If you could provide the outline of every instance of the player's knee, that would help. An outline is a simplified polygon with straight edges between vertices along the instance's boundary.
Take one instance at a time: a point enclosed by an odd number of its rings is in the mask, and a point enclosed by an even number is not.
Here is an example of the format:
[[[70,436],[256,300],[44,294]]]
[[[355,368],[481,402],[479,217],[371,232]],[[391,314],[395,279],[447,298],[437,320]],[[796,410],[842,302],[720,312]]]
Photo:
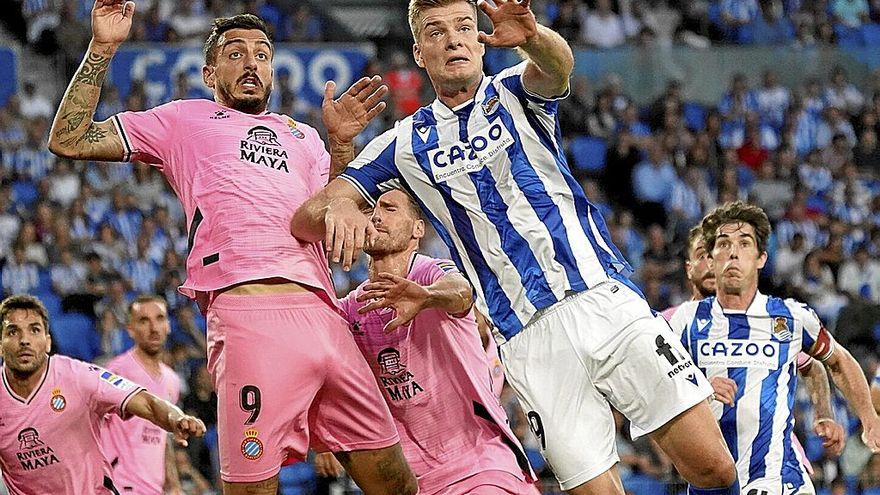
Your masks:
[[[722,454],[716,455],[714,460],[705,462],[693,468],[691,475],[688,480],[691,484],[702,487],[712,488],[717,487],[728,487],[732,485],[736,482],[737,476],[735,464],[729,453],[725,452]]]
[[[417,481],[414,475],[410,473],[407,478],[404,482],[395,493],[398,493],[406,495],[416,495],[419,490]]]

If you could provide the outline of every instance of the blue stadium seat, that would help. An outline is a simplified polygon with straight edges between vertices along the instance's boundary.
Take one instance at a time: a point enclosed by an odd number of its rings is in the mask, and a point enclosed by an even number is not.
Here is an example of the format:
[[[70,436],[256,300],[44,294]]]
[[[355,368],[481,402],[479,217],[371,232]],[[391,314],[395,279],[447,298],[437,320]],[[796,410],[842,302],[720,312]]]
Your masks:
[[[638,474],[627,477],[624,483],[627,493],[634,495],[666,495],[666,485],[661,481],[649,476]]]
[[[686,127],[692,131],[698,131],[703,129],[705,125],[705,108],[700,104],[693,102],[685,102],[683,108],[683,115]]]
[[[713,1],[709,4],[707,13],[709,21],[713,24],[717,26],[721,26],[721,9],[720,2]]]
[[[880,46],[880,24],[864,24],[861,29],[863,39],[866,46],[873,47]]]
[[[48,292],[52,291],[51,274],[49,270],[41,267],[38,271],[38,284],[36,290],[42,292]]]
[[[39,298],[46,308],[50,317],[50,321],[54,322],[55,319],[62,314],[61,298],[57,294],[50,290],[47,291],[38,289],[30,292],[36,297]]]
[[[863,488],[862,495],[880,495],[880,487],[872,487],[864,489]]]
[[[596,173],[603,170],[605,166],[606,153],[607,145],[603,139],[590,136],[576,136],[571,141],[569,150],[573,159],[573,165],[578,171]]]
[[[86,361],[91,361],[100,354],[100,339],[96,330],[95,321],[81,313],[61,313],[50,325],[50,331],[59,353],[78,359]]]

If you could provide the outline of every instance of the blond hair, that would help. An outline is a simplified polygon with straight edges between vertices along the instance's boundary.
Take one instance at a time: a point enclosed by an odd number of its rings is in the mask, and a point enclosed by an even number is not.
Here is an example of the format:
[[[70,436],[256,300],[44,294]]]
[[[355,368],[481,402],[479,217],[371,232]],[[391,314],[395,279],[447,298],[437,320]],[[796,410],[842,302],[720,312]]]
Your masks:
[[[414,40],[417,42],[421,29],[418,22],[423,11],[427,9],[446,6],[455,3],[464,2],[472,6],[476,13],[477,5],[476,0],[410,0],[408,8],[408,20]]]

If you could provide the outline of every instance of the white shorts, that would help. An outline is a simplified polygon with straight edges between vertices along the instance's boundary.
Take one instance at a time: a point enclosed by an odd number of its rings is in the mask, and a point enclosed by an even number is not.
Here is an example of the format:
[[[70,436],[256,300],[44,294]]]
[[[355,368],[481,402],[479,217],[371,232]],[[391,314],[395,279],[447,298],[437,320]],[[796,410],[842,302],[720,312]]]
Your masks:
[[[509,341],[500,346],[506,377],[515,391],[533,430],[538,437],[543,454],[564,490],[572,489],[598,476],[618,462],[615,444],[615,426],[609,402],[632,422],[634,428],[643,433],[650,433],[712,394],[711,386],[694,364],[663,318],[654,315],[642,297],[620,281],[609,281],[567,298],[548,308]]]

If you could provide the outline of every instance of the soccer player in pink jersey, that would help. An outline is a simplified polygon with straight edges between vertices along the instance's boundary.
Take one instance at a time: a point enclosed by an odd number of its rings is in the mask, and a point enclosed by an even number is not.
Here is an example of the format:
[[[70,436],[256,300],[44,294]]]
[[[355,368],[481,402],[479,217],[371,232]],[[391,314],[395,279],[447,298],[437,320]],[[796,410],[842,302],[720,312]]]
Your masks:
[[[178,494],[180,487],[173,446],[167,439],[167,435],[148,421],[136,418],[123,421],[118,415],[107,415],[100,440],[102,448],[113,469],[113,480],[120,492],[136,495],[162,495],[167,492]],[[136,298],[129,306],[127,329],[135,344],[133,348],[109,361],[106,366],[108,370],[144,386],[147,391],[174,404],[178,402],[180,389],[180,380],[176,373],[161,360],[166,339],[170,332],[166,302],[156,295],[143,295]]]
[[[59,355],[48,356],[51,340],[46,309],[38,299],[27,294],[7,297],[0,305],[0,345],[4,362],[1,371],[4,389],[0,394],[0,465],[5,483],[12,495],[51,495],[119,494],[113,480],[112,469],[98,442],[105,415],[112,413],[124,418],[138,416],[167,431],[174,433],[176,441],[184,446],[189,435],[202,436],[206,428],[199,419],[184,414],[175,406],[116,374],[94,365]]]
[[[813,366],[815,359],[801,351],[797,358],[797,369],[805,379],[805,383],[815,408],[816,418],[813,423],[814,432],[823,440],[823,446],[831,455],[839,455],[845,446],[846,435],[842,426],[835,421],[831,404],[830,388],[827,373],[824,366]],[[696,301],[716,295],[716,279],[710,263],[710,258],[705,248],[701,225],[697,225],[690,230],[687,241],[686,251],[685,272],[691,288],[691,301]],[[737,389],[735,381],[724,377],[716,376],[709,381],[714,390],[713,399],[729,405],[734,405]],[[809,474],[813,473],[812,466],[794,432],[791,435],[792,442]],[[669,322],[679,306],[673,306],[660,313]]]
[[[208,364],[218,396],[218,430],[221,472],[225,494],[276,494],[278,472],[284,463],[304,459],[312,441],[337,452],[346,452],[345,468],[367,495],[414,493],[418,486],[403,457],[390,413],[338,310],[325,255],[320,242],[301,242],[291,237],[289,227],[295,209],[327,183],[331,163],[352,159],[351,140],[385,107],[380,99],[387,90],[378,77],[361,79],[337,100],[332,99],[336,84],[328,82],[323,106],[325,123],[335,151],[331,157],[314,127],[265,111],[273,83],[273,48],[264,21],[248,13],[215,20],[205,44],[204,82],[213,92],[214,100],[174,101],[143,112],[124,112],[100,123],[92,120],[109,62],[131,29],[134,1],[97,0],[92,12],[93,36],[84,60],[63,97],[49,137],[49,149],[63,157],[111,161],[142,160],[160,169],[182,202],[190,226],[187,277],[180,291],[199,302],[208,323]]]
[[[472,310],[473,298],[471,286],[451,261],[435,259],[418,254],[419,240],[426,230],[418,208],[407,194],[399,190],[392,190],[380,196],[371,218],[377,233],[364,249],[371,257],[370,278],[344,298],[341,304],[357,344],[370,366],[392,412],[406,458],[416,474],[421,494],[469,495],[537,494],[535,479],[521,446],[508,425],[506,414],[492,389],[492,378],[487,371],[487,358]]]

